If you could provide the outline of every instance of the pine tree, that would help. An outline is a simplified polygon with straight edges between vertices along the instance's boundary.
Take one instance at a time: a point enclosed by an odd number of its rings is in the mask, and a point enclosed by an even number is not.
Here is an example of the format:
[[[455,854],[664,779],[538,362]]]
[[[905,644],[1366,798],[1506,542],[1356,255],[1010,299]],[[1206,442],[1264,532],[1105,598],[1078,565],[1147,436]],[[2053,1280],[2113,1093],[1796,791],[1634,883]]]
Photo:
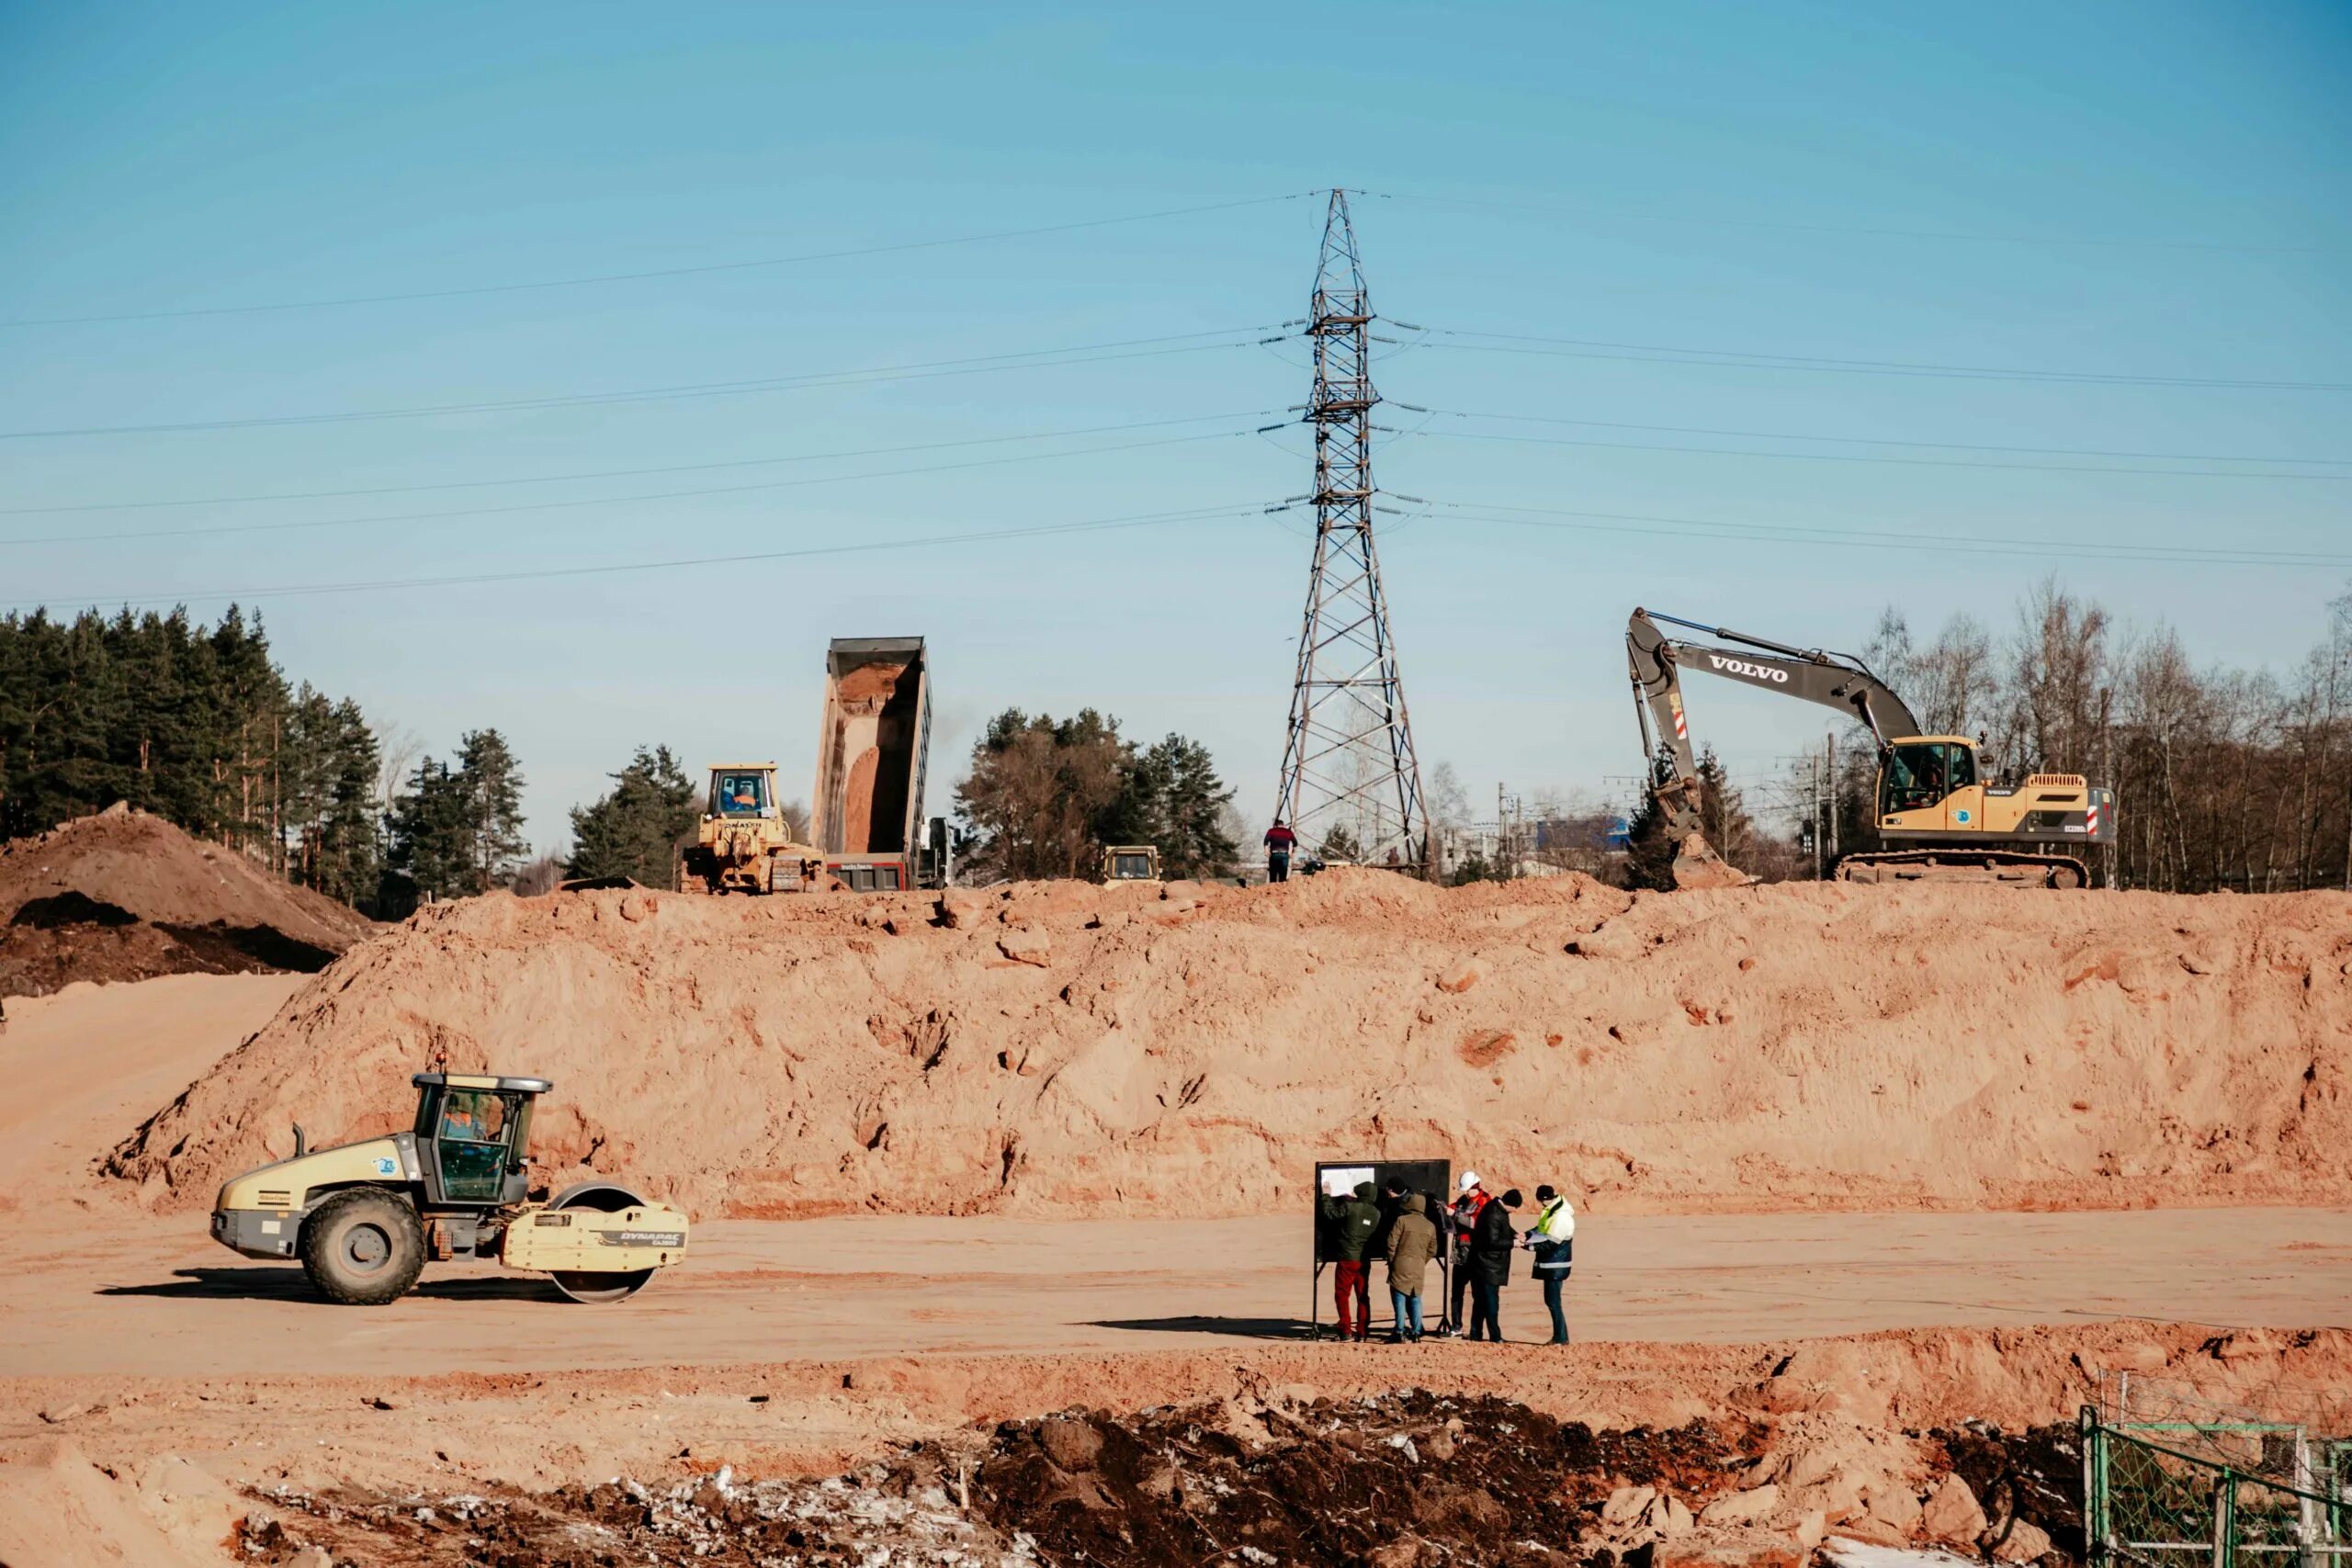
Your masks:
[[[693,830],[697,818],[696,789],[665,745],[650,750],[639,746],[628,765],[611,776],[615,788],[589,806],[571,809],[571,818],[574,846],[565,870],[572,877],[628,877],[645,886],[668,886],[679,840]]]
[[[443,762],[429,757],[421,759],[395,806],[390,823],[390,865],[408,878],[420,897],[448,898],[481,890],[472,885],[473,845],[463,780]]]
[[[353,905],[375,897],[380,879],[383,855],[383,826],[375,806],[379,758],[378,743],[356,704],[346,697],[334,709],[334,739],[326,773],[327,795],[321,828],[321,874],[316,886],[325,893]]]
[[[1170,876],[1211,877],[1227,874],[1238,853],[1238,847],[1226,831],[1220,818],[1234,792],[1222,785],[1205,746],[1172,732],[1136,760],[1136,776],[1148,781],[1154,795],[1152,817],[1155,833],[1148,840],[1159,846],[1164,872]]]
[[[528,852],[529,845],[522,835],[521,773],[509,747],[498,730],[490,728],[461,736],[457,773],[468,844],[468,892],[481,893],[507,880]]]

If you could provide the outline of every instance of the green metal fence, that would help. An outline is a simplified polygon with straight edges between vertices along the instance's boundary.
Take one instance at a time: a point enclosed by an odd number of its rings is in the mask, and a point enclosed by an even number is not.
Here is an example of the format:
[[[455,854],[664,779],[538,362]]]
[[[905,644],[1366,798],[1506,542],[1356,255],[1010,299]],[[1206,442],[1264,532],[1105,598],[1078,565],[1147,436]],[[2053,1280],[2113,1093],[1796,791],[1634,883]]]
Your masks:
[[[2082,1410],[2086,1533],[2093,1562],[2109,1568],[2352,1568],[2346,1526],[2352,1526],[2352,1442],[2312,1438],[2302,1426],[2264,1421],[2108,1423],[2095,1408]]]

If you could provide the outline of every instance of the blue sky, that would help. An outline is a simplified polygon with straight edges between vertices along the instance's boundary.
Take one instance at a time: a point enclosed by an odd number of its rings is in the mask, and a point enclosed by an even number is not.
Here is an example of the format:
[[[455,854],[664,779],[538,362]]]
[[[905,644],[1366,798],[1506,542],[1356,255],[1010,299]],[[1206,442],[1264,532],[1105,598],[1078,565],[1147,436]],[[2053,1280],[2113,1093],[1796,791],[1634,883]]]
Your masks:
[[[2199,659],[2287,667],[2311,644],[2352,565],[2128,559],[2160,547],[2351,554],[2352,391],[2352,14],[2340,6],[1146,7],[0,6],[0,603],[257,604],[287,668],[446,750],[467,727],[505,729],[526,765],[532,834],[545,847],[637,742],[667,741],[691,761],[762,752],[807,777],[825,639],[916,631],[933,640],[940,709],[933,777],[952,779],[989,712],[1102,706],[1144,739],[1177,729],[1206,740],[1253,817],[1272,800],[1308,549],[1302,515],[1256,510],[1306,485],[1303,434],[1254,434],[1305,393],[1301,345],[1250,342],[1306,302],[1327,186],[1352,186],[1374,307],[1419,328],[1375,367],[1396,433],[1376,459],[1383,487],[1438,502],[1381,545],[1421,758],[1453,762],[1471,792],[1618,791],[1641,761],[1623,680],[1622,625],[1634,603],[1807,643],[1856,646],[1890,602],[1925,630],[1962,609],[2005,628],[2018,596],[2050,570],[2134,626],[2177,625]],[[1214,509],[1188,521],[703,568],[305,595],[285,588],[796,551]],[[1814,717],[1727,689],[1693,711],[1743,775],[1819,737]],[[400,418],[313,417],[744,382],[920,364],[956,373]],[[872,254],[611,282],[303,309],[169,314],[696,268],[863,249]],[[1761,367],[1751,355],[2028,370],[2027,378]],[[98,510],[32,510],[334,491],[391,493]],[[1218,209],[967,243],[929,243],[1210,206]],[[49,436],[17,433],[253,420],[300,422]],[[1050,365],[942,363],[1107,344]],[[1875,531],[1880,545],[1758,529]],[[2082,552],[2054,559],[2007,549],[2019,537]],[[2333,457],[2334,468],[2203,460]]]

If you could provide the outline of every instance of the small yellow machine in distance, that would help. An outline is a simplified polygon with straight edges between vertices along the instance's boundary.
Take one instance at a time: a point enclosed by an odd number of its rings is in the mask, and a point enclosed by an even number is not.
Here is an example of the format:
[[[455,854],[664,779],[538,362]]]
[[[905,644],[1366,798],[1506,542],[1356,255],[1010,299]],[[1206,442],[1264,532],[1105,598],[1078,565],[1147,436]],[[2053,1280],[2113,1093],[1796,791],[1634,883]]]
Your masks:
[[[1159,849],[1152,845],[1107,846],[1103,851],[1100,867],[1099,879],[1103,882],[1129,880],[1157,881],[1161,875]]]
[[[527,1200],[527,1139],[532,1105],[553,1086],[538,1078],[432,1072],[413,1075],[419,1100],[413,1131],[311,1153],[298,1126],[295,1156],[236,1178],[221,1187],[211,1218],[212,1238],[247,1258],[298,1259],[320,1293],[342,1304],[381,1305],[407,1292],[428,1259],[493,1258],[511,1269],[547,1273],[562,1295],[585,1303],[623,1301],[685,1254],[688,1215],[606,1179],[576,1184],[544,1203]]]

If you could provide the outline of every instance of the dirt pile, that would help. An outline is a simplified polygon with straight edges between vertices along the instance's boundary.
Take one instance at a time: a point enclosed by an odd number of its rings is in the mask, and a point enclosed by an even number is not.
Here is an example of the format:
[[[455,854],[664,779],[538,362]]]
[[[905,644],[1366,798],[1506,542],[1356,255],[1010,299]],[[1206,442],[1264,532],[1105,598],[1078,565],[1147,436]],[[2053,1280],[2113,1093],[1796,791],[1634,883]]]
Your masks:
[[[316,972],[376,928],[372,921],[334,900],[281,881],[229,848],[198,840],[158,817],[119,806],[40,835],[0,844],[0,995],[46,995],[77,980],[109,982],[187,973]]]
[[[1445,890],[1369,871],[1265,888],[1028,884],[983,893],[716,900],[606,891],[444,905],[344,958],[243,1047],[121,1143],[109,1168],[181,1209],[201,1206],[222,1177],[291,1150],[290,1122],[336,1139],[389,1129],[407,1116],[407,1076],[445,1049],[452,1064],[554,1078],[533,1134],[555,1175],[625,1171],[709,1214],[782,1216],[856,1209],[1179,1215],[1276,1212],[1306,1203],[1315,1158],[1450,1156],[1506,1186],[1549,1180],[1609,1209],[2065,1207],[2352,1200],[2352,897],[2327,893],[2250,898],[1807,884],[1633,897],[1579,877]]]

